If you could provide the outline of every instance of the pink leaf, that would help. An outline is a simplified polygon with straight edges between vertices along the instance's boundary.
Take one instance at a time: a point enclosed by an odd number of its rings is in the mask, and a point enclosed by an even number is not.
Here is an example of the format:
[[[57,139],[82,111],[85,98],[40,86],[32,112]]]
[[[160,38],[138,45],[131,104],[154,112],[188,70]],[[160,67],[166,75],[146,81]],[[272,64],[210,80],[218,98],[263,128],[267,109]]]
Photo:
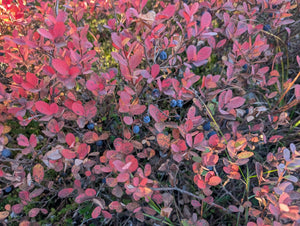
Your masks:
[[[62,198],[66,198],[67,197],[72,193],[74,189],[72,188],[64,188],[66,189],[62,189],[60,192],[59,190],[58,197]]]
[[[52,112],[51,112],[49,104],[43,101],[37,101],[35,104],[36,109],[40,112],[47,115],[52,115]]]
[[[125,116],[124,118],[123,116],[123,119],[125,123],[125,124],[130,125],[133,123],[133,118],[129,116]]]
[[[93,211],[91,215],[92,215],[92,219],[93,217],[94,219],[98,217],[100,215],[101,211],[102,210],[100,206],[97,206]]]
[[[208,59],[210,56],[212,51],[211,47],[204,47],[202,48],[201,48],[197,55],[197,61],[202,61]]]
[[[72,104],[72,109],[74,113],[78,115],[83,116],[85,115],[85,111],[84,108],[81,103],[75,102]]]
[[[195,61],[197,60],[196,51],[196,47],[194,45],[190,45],[187,49],[187,51],[186,49],[188,61]]]
[[[115,52],[111,52],[112,57],[121,64],[125,66],[129,65],[127,63],[127,62],[119,53]]]
[[[54,26],[53,30],[54,38],[61,37],[64,35],[65,29],[66,31],[65,24],[62,22],[57,22]]]
[[[41,28],[37,30],[38,33],[44,37],[49,39],[52,40],[54,39],[51,33],[45,29],[43,28]]]
[[[28,147],[30,145],[29,142],[28,138],[22,134],[21,133],[17,139],[18,143],[18,145]]]
[[[296,85],[295,86],[295,95],[297,100],[300,100],[300,85],[298,84]]]
[[[226,105],[228,109],[232,109],[237,108],[241,106],[245,103],[245,99],[241,97],[234,97],[234,99],[233,97],[227,105]]]
[[[59,72],[60,74],[65,75],[63,76],[69,75],[69,67],[67,63],[63,60],[59,59],[53,59],[52,62],[52,64],[55,70]]]
[[[231,212],[239,212],[239,210],[236,206],[232,205],[229,205],[228,208]]]
[[[31,216],[32,218],[36,216],[37,216],[37,215],[40,211],[40,209],[38,208],[34,208],[30,210],[28,214],[30,218]]]
[[[202,16],[201,18],[201,22],[200,29],[201,31],[208,27],[210,25],[212,18],[210,13],[206,11]]]
[[[95,189],[93,189],[89,188],[85,190],[85,194],[90,197],[92,197],[96,196],[96,192]]]
[[[160,71],[160,66],[158,64],[154,64],[153,66],[152,64],[151,71],[151,75],[153,79],[155,79],[159,73]]]

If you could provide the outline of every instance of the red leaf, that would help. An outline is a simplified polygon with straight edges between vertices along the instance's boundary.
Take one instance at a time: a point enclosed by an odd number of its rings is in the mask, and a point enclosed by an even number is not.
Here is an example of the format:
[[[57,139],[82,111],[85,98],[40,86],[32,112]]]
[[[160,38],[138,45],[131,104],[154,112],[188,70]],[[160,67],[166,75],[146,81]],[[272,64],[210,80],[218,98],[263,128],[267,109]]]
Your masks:
[[[28,138],[22,134],[21,133],[17,139],[18,143],[18,145],[28,147],[30,145],[29,142]]]
[[[144,170],[144,174],[146,177],[150,176],[152,169],[151,170],[151,166],[148,162],[145,166]]]
[[[111,35],[112,40],[114,45],[120,49],[124,48],[123,47],[121,38],[119,37],[117,33],[113,32]]]
[[[90,197],[92,197],[96,196],[96,192],[95,189],[93,189],[89,188],[85,190],[85,194]]]
[[[45,29],[43,28],[41,28],[36,31],[42,36],[51,40],[53,40],[54,39],[51,33]]]
[[[200,202],[196,200],[192,200],[191,203],[191,205],[195,208],[197,208],[201,206]]]
[[[84,159],[86,156],[90,151],[90,146],[89,146],[85,143],[82,144],[81,143],[76,151],[78,154],[78,158],[80,159]]]
[[[217,146],[219,142],[219,138],[217,134],[212,135],[209,139],[209,144],[212,148],[213,147]]]
[[[173,16],[176,10],[175,6],[170,4],[171,5],[168,5],[160,14],[159,12],[158,18],[161,19],[168,19]]]
[[[40,164],[36,164],[33,168],[33,176],[34,180],[38,183],[41,183],[43,181],[44,175],[44,167]]]
[[[62,156],[67,159],[72,159],[76,157],[76,153],[73,151],[67,149],[63,149],[61,152]]]
[[[127,173],[120,173],[117,177],[117,181],[123,183],[129,180],[130,179],[130,175]]]
[[[79,195],[75,198],[75,202],[79,204],[80,204],[89,198],[85,193],[83,193]]]
[[[237,108],[241,106],[245,103],[245,99],[241,97],[235,97],[233,98],[232,98],[228,104],[225,106],[229,109],[232,109]]]
[[[18,214],[22,212],[24,205],[22,204],[16,204],[12,206],[12,211],[16,214]]]
[[[35,135],[33,134],[32,133],[29,140],[30,142],[30,146],[34,148],[35,147],[37,146],[37,139]]]
[[[154,64],[153,66],[152,64],[151,71],[151,75],[153,79],[155,79],[159,73],[160,71],[160,66],[158,64]]]
[[[67,63],[63,60],[59,59],[53,59],[52,62],[52,64],[55,70],[59,72],[60,74],[65,75],[63,76],[69,75],[69,67]]]
[[[269,142],[274,143],[275,143],[282,139],[284,137],[280,135],[276,135],[272,136],[269,140]]]
[[[50,108],[49,104],[43,101],[37,101],[35,104],[36,109],[40,112],[47,115],[52,115],[52,112]]]
[[[280,215],[280,211],[279,207],[274,206],[273,204],[269,204],[269,209],[272,215],[273,214],[276,218]]]
[[[75,141],[75,137],[73,133],[69,133],[66,135],[66,139],[65,137],[67,144],[70,146],[68,147],[73,147],[75,143],[76,139]]]
[[[32,217],[38,216],[36,215],[40,212],[40,208],[34,208],[30,210],[28,214],[28,216],[34,218]]]
[[[72,104],[72,109],[74,113],[81,116],[85,116],[85,112],[84,108],[81,103],[75,102]]]
[[[208,184],[212,186],[215,186],[221,183],[222,181],[220,177],[216,176],[212,176],[209,180]]]
[[[239,212],[239,210],[236,206],[232,205],[229,205],[228,208],[231,212]]]
[[[133,115],[139,115],[141,114],[146,110],[146,106],[145,105],[141,105],[137,104],[136,105],[132,105],[130,108],[130,113]]]
[[[85,117],[88,119],[86,120],[91,120],[97,113],[97,107],[96,107],[94,102],[89,102],[85,105],[84,110],[85,108]]]
[[[65,198],[69,196],[74,190],[73,188],[64,188],[66,189],[62,189],[60,192],[59,190],[58,197],[63,198]]]
[[[297,57],[297,62],[300,68],[300,57],[298,55]]]
[[[126,157],[126,163],[129,163],[130,161],[131,164],[129,168],[130,173],[131,172],[135,172],[133,171],[137,170],[138,166],[138,162],[136,158],[132,155],[130,155]]]
[[[125,116],[124,118],[123,116],[123,119],[125,123],[125,124],[130,125],[133,123],[133,118],[129,116]]]
[[[197,55],[197,61],[202,61],[208,59],[210,56],[212,51],[211,47],[204,47],[202,48],[201,48]]]
[[[212,18],[210,13],[206,11],[202,16],[201,18],[201,22],[200,29],[201,31],[208,27],[210,25]]]
[[[65,29],[66,31],[65,24],[62,22],[58,22],[54,25],[53,32],[54,38],[61,37],[64,35]]]
[[[170,137],[162,133],[157,134],[157,137],[156,137],[158,145],[163,149],[165,150],[169,148],[170,146]]]
[[[102,210],[100,206],[97,206],[93,211],[91,215],[93,219],[94,218],[95,219],[96,218],[100,215],[101,211]]]
[[[119,53],[115,52],[111,52],[111,56],[122,65],[127,66],[127,62]]]
[[[105,211],[102,211],[102,214],[105,218],[110,219],[112,218],[112,216],[109,212]]]
[[[296,85],[295,86],[295,95],[297,100],[300,100],[300,85],[298,84]]]
[[[188,61],[196,61],[197,59],[196,51],[196,47],[194,45],[190,45],[187,49],[186,51],[187,55]]]
[[[163,122],[168,118],[169,112],[170,111],[164,111],[164,113],[163,113],[155,106],[151,104],[149,107],[149,112],[153,119],[157,122]]]

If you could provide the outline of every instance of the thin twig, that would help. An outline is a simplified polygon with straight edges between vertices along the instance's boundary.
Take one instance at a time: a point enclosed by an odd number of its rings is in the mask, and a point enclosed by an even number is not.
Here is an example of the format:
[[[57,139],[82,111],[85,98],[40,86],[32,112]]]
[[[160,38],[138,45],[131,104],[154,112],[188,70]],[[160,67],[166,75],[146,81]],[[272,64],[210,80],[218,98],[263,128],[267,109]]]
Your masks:
[[[231,212],[222,206],[219,205],[213,202],[209,203],[203,198],[190,192],[184,190],[176,187],[165,187],[161,188],[150,188],[151,190],[156,191],[177,191],[184,194],[191,196],[195,198],[203,201],[212,206],[220,209],[227,213],[231,213]]]

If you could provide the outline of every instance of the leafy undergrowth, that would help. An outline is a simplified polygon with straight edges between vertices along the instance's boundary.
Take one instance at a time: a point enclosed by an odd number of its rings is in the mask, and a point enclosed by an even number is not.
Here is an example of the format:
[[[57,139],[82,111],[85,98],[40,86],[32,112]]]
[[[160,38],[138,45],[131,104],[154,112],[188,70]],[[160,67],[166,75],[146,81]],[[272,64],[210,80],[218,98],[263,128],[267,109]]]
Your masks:
[[[299,204],[299,112],[297,108],[300,98],[299,72],[300,58],[294,48],[299,42],[298,32],[299,10],[296,1],[281,0],[233,1],[149,1],[145,0],[85,1],[39,1],[2,0],[0,10],[0,63],[1,74],[0,81],[0,184],[1,190],[0,221],[12,225],[48,224],[83,225],[260,225],[300,225]]]

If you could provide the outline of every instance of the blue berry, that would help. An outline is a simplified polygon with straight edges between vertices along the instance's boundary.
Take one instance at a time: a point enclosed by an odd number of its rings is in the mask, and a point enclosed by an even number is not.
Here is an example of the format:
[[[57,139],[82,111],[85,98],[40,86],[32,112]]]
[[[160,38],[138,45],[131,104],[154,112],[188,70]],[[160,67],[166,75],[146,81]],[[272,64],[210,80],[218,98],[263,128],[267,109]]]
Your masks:
[[[4,193],[7,194],[11,192],[13,188],[13,186],[10,186],[4,189]]]
[[[103,178],[102,181],[103,184],[106,184],[106,178]]]
[[[271,30],[271,26],[268,24],[263,26],[263,30],[268,32],[269,31]]]
[[[146,123],[150,123],[150,119],[151,120],[149,116],[144,116],[143,120],[145,124]]]
[[[8,158],[11,156],[11,151],[10,150],[5,148],[4,150],[3,148],[2,155],[3,157]]]
[[[248,115],[249,111],[248,107],[245,111],[245,115]]]
[[[211,166],[207,166],[207,167],[211,172],[213,169],[213,167]]]
[[[89,123],[87,126],[87,127],[89,130],[93,130],[94,128],[94,123]]]
[[[102,146],[103,145],[103,141],[101,140],[99,140],[96,142],[96,146]]]
[[[212,131],[210,132],[209,132],[207,136],[208,138],[208,139],[212,136],[218,133],[216,131]]]
[[[164,51],[162,51],[159,56],[161,60],[166,60],[167,58],[167,53]]]
[[[207,122],[203,125],[203,129],[206,131],[209,131],[211,127],[209,120],[208,122]]]
[[[177,100],[177,106],[180,108],[184,107],[183,106],[183,100]]]
[[[157,89],[153,89],[152,94],[153,97],[155,98],[159,98],[160,94],[159,90]]]
[[[176,114],[178,115],[175,115],[175,119],[178,120],[180,120],[180,115]]]
[[[138,134],[140,130],[140,127],[137,125],[136,124],[133,128],[133,132],[136,134]]]
[[[173,108],[177,106],[177,101],[174,99],[172,99],[170,103],[170,106]]]
[[[245,70],[249,69],[248,68],[248,65],[246,64],[245,64],[241,67]]]

